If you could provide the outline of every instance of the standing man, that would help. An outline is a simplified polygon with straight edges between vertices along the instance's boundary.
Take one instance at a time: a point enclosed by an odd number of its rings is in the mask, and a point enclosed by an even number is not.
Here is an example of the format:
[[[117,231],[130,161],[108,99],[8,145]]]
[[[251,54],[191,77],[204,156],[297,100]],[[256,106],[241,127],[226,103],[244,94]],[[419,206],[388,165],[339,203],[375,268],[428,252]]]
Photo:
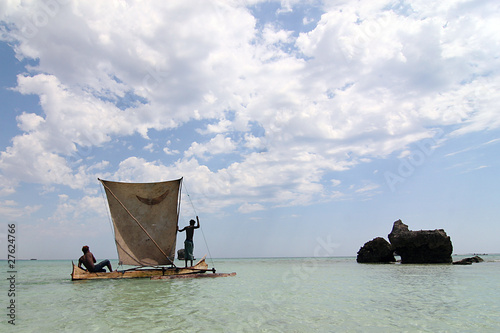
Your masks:
[[[82,264],[84,265],[86,269],[90,272],[107,272],[104,268],[104,266],[108,268],[110,272],[112,272],[112,268],[109,260],[108,259],[104,260],[97,264],[95,264],[96,260],[94,256],[90,251],[88,246],[83,246],[82,248],[82,252],[84,253],[79,259],[78,267],[82,269]]]
[[[185,262],[185,267],[187,267],[187,263],[189,259],[191,262],[191,266],[193,266],[194,255],[193,254],[194,248],[193,237],[194,233],[194,229],[196,229],[200,227],[199,219],[196,215],[197,224],[195,227],[195,222],[192,218],[190,221],[190,225],[183,228],[184,229],[179,229],[179,227],[177,227],[178,232],[181,232],[186,231],[186,239],[184,242],[184,248],[185,252],[184,256]]]

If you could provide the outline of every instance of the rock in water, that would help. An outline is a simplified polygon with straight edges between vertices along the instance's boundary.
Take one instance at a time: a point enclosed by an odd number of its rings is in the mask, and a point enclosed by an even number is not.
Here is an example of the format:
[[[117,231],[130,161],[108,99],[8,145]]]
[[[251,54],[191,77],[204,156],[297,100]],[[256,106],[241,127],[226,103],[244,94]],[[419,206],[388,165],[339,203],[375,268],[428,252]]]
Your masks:
[[[378,237],[364,244],[360,249],[357,254],[357,263],[384,263],[395,262],[396,260],[393,254],[393,250],[391,244],[382,237]]]
[[[394,222],[393,228],[391,232],[388,236],[390,242],[396,254],[401,255],[401,263],[451,263],[452,259],[451,255],[453,250],[452,244],[450,238],[443,229],[430,230],[410,231],[407,226],[400,220]]]
[[[485,261],[481,258],[482,257],[476,256],[468,258],[461,259],[463,260],[453,262],[454,265],[470,265],[473,263],[477,263]]]

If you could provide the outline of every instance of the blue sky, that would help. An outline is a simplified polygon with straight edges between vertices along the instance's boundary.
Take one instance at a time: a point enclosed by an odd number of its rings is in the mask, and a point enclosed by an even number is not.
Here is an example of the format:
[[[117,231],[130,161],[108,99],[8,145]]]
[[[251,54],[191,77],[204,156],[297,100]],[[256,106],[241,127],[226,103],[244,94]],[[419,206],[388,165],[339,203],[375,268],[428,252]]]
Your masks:
[[[50,0],[44,1],[10,1],[0,4],[0,96],[1,102],[0,193],[1,240],[5,242],[8,222],[18,225],[18,258],[61,259],[79,258],[81,245],[89,245],[98,258],[116,258],[112,229],[98,178],[120,181],[150,182],[185,177],[181,226],[198,213],[203,227],[195,237],[197,257],[209,252],[215,257],[352,256],[366,242],[378,236],[387,238],[394,221],[401,218],[412,230],[444,228],[452,240],[455,253],[499,253],[500,161],[499,24],[500,5],[495,1],[407,1],[214,1],[119,1],[113,2]]]

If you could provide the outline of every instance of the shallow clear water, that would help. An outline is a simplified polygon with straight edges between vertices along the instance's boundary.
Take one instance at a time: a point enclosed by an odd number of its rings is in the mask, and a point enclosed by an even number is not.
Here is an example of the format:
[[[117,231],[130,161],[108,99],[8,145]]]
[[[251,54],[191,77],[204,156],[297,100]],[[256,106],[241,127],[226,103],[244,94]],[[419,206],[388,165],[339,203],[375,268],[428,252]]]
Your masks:
[[[9,281],[3,278],[0,284],[4,313],[0,331],[39,332],[99,332],[103,331],[126,332],[146,331],[153,332],[500,332],[500,256],[482,256],[487,261],[467,266],[439,265],[357,264],[354,258],[231,259],[213,260],[218,272],[237,272],[237,276],[212,279],[187,279],[154,281],[146,279],[87,281],[70,281],[71,261],[22,261],[17,264],[15,328],[9,324],[7,315]],[[6,261],[2,261],[4,276],[8,277]]]

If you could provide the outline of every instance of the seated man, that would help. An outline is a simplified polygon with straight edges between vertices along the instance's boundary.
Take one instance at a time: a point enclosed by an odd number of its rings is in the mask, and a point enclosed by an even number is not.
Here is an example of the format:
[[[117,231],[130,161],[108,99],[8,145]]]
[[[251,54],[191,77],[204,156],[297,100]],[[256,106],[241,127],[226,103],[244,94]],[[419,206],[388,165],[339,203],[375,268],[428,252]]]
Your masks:
[[[104,260],[97,264],[95,264],[96,260],[93,254],[89,251],[89,247],[88,246],[84,246],[83,245],[82,250],[84,254],[79,259],[78,267],[82,269],[82,264],[84,265],[86,269],[90,272],[107,272],[104,268],[104,266],[108,268],[111,273],[112,269],[109,259]]]

